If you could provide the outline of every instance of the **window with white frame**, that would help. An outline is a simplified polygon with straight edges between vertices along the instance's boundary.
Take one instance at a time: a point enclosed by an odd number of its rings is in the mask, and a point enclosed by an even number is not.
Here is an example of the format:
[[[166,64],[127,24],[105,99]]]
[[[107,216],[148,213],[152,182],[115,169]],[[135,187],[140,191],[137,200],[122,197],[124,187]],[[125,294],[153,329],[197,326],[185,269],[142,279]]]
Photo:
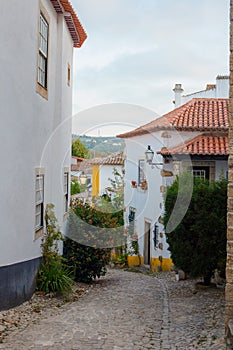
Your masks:
[[[47,75],[48,55],[48,40],[49,26],[47,21],[42,13],[40,13],[39,35],[39,42],[38,63],[38,83],[45,89],[47,89]]]
[[[205,179],[209,180],[209,173],[210,171],[208,166],[193,166],[192,171],[193,177],[199,179],[203,180]]]
[[[68,188],[69,174],[70,173],[66,172],[64,174],[64,212],[67,213],[68,211]]]
[[[143,159],[144,160],[139,160],[138,165],[138,185],[140,186],[145,179],[145,160]]]
[[[43,226],[43,220],[44,214],[43,216],[44,210],[44,175],[36,175],[35,195],[35,229],[36,231],[40,230]]]

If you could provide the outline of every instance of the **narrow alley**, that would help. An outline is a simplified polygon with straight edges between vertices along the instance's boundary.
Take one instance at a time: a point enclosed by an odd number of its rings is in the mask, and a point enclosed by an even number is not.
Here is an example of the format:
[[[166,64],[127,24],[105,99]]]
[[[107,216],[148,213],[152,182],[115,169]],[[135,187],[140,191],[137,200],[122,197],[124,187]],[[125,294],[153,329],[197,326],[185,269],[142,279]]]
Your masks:
[[[19,329],[10,333],[4,343],[0,344],[0,349],[9,350],[65,350],[93,350],[97,349],[110,350],[131,349],[135,350],[152,349],[162,350],[175,349],[183,350],[192,349],[225,349],[224,338],[224,289],[217,288],[203,289],[196,289],[193,281],[188,280],[176,282],[170,274],[157,274],[157,277],[143,273],[127,272],[129,271],[111,269],[104,278],[100,279],[94,287],[77,301],[65,304],[55,310],[49,310],[36,322],[29,325],[23,330]]]

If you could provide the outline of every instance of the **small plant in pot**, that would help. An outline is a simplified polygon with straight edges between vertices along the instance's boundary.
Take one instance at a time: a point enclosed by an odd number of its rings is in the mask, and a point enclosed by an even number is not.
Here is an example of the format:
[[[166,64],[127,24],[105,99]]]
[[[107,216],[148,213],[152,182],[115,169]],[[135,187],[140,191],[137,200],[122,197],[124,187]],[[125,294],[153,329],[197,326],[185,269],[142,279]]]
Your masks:
[[[147,188],[147,181],[145,180],[143,180],[141,186],[142,189],[146,190]]]

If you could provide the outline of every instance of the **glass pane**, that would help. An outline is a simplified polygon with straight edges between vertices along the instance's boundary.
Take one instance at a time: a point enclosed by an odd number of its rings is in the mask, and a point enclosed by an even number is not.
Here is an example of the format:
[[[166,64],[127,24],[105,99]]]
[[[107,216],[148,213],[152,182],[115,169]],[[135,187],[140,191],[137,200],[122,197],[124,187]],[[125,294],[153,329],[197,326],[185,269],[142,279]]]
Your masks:
[[[47,57],[48,43],[48,24],[42,15],[40,17],[40,48],[44,55]]]
[[[40,54],[39,54],[38,71],[38,82],[44,87],[45,87],[45,83],[46,69],[46,61],[44,57]]]
[[[65,194],[68,193],[68,175],[66,172],[64,175],[64,192]]]
[[[42,202],[43,200],[43,191],[37,191],[36,194],[36,203],[38,204]]]
[[[42,204],[38,204],[37,206],[36,204],[36,215],[41,215],[41,210],[42,212],[41,208],[42,210]]]
[[[40,227],[41,225],[41,215],[36,215],[36,223],[35,221],[36,227]]]
[[[138,176],[138,178],[139,186],[145,178],[144,170],[145,162],[144,160],[139,160],[138,173],[139,171]]]

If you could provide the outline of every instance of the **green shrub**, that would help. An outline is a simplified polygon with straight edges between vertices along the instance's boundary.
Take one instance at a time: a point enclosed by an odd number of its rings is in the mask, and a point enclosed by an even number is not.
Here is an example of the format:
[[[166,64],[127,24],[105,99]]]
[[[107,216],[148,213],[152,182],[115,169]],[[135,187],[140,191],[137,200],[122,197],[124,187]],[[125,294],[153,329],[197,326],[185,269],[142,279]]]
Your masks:
[[[79,281],[88,282],[92,281],[94,278],[102,276],[106,273],[106,265],[110,262],[112,246],[114,247],[122,245],[124,228],[122,224],[123,220],[123,210],[111,212],[100,211],[99,209],[83,203],[79,200],[76,200],[73,204],[73,211],[70,212],[67,230],[67,237],[64,242],[63,256],[67,259],[69,265],[74,267],[75,271],[75,279]]]
[[[221,269],[225,266],[226,252],[226,228],[227,206],[227,181],[223,179],[216,182],[200,181],[195,181],[191,201],[189,207],[183,219],[175,229],[171,232],[166,232],[167,241],[171,252],[171,257],[175,265],[183,270],[193,276],[204,276],[204,284],[209,284],[212,272],[216,269]],[[166,227],[173,210],[179,190],[179,195],[184,193],[188,190],[184,187],[179,188],[179,180],[178,178],[167,191],[165,206],[165,213],[164,222]],[[178,205],[177,210],[182,210],[182,200]],[[180,176],[186,176],[185,174]]]
[[[37,289],[46,293],[54,292],[66,293],[71,291],[73,281],[71,277],[72,269],[65,264],[65,259],[59,255],[59,248],[58,246],[59,242],[63,240],[62,234],[57,224],[57,220],[54,211],[54,204],[48,204],[46,208],[45,215],[46,229],[46,233],[43,238],[41,246],[42,248],[42,262],[40,268],[38,272],[37,281]]]
[[[80,184],[79,184],[77,180],[72,180],[71,183],[71,187],[70,191],[71,195],[77,194],[81,192]]]
[[[64,242],[63,256],[67,259],[70,266],[74,267],[75,271],[75,281],[81,281],[86,283],[90,283],[94,278],[104,276],[106,272],[106,265],[109,263],[111,255],[111,249],[103,248],[95,248],[83,245],[68,238],[66,238]]]
[[[72,272],[70,268],[63,263],[61,259],[51,259],[48,263],[42,262],[41,267],[38,273],[37,282],[37,289],[46,293],[50,293],[50,292],[54,293],[58,292],[63,294],[71,291],[72,285],[73,282],[71,278]]]

